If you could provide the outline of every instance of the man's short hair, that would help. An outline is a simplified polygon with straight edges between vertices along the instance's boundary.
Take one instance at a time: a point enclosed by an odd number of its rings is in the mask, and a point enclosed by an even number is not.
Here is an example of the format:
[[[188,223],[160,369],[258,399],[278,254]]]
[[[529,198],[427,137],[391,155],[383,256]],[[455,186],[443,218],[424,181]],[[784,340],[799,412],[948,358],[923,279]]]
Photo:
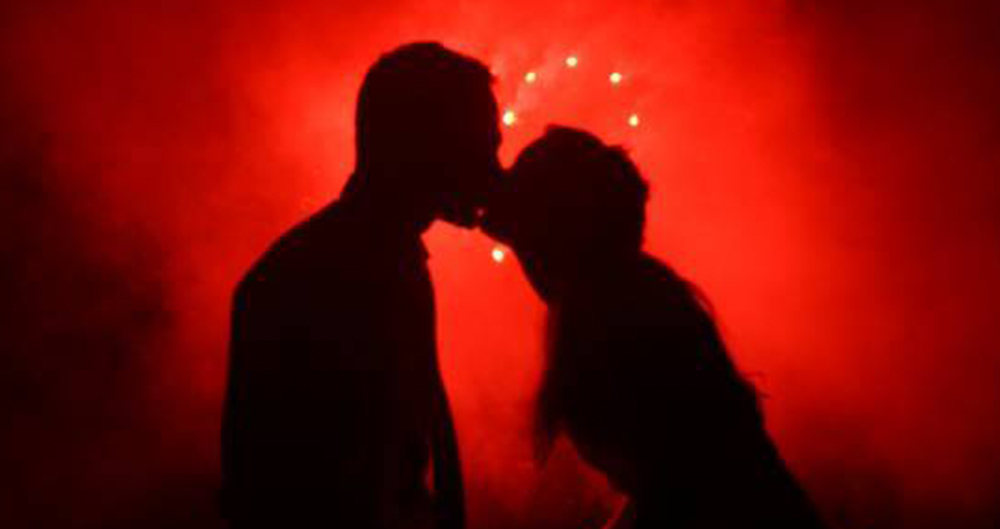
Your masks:
[[[361,86],[356,111],[356,149],[358,173],[371,167],[376,160],[392,159],[397,160],[426,149],[436,138],[435,127],[440,127],[457,118],[484,93],[489,93],[493,80],[490,69],[477,60],[450,50],[438,43],[430,42],[418,42],[405,45],[383,55],[368,71]]]

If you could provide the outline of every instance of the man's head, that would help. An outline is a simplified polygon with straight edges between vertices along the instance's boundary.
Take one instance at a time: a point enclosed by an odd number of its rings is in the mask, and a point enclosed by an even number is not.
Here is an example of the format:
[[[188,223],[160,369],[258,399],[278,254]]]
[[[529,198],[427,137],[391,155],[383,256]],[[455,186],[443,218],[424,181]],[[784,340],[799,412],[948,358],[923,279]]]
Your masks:
[[[496,101],[492,93],[492,76],[488,68],[478,61],[449,50],[436,43],[413,43],[398,48],[380,58],[366,74],[358,99],[356,119],[356,171],[348,185],[348,192],[363,193],[402,214],[428,223],[436,217],[468,228],[474,224],[489,188],[502,171],[496,153],[500,140]]]
[[[521,152],[503,183],[494,194],[482,227],[490,235],[510,245],[515,251],[530,280],[540,294],[547,297],[555,283],[571,280],[622,258],[632,258],[640,253],[643,238],[647,185],[626,153],[620,148],[607,145],[590,133],[565,127],[550,127],[544,136],[532,143]]]

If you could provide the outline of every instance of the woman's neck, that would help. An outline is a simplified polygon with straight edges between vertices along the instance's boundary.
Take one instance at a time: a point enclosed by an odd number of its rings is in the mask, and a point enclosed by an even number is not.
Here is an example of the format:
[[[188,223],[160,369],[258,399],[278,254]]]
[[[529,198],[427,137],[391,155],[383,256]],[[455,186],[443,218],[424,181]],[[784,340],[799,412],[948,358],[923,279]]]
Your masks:
[[[559,275],[562,279],[559,289],[564,296],[573,296],[579,293],[592,292],[600,292],[609,288],[619,289],[625,279],[635,276],[640,268],[644,254],[640,253],[630,254],[606,255],[580,258],[578,263],[573,263],[566,267],[566,272]]]

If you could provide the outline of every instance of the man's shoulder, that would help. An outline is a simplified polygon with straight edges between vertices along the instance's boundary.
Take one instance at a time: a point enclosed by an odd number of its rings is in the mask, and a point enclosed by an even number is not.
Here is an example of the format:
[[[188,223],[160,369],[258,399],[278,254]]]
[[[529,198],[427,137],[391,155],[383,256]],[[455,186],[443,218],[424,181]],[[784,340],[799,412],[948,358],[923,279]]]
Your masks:
[[[338,203],[334,202],[291,228],[278,238],[257,260],[240,281],[237,292],[254,289],[272,289],[292,291],[299,287],[312,290],[341,285],[351,286],[371,280],[387,283],[426,272],[426,255],[418,253],[422,246],[418,240],[414,242],[412,250],[407,244],[400,245],[376,231],[370,231],[362,221],[355,218]]]
[[[260,288],[266,285],[287,284],[305,279],[316,271],[325,270],[335,274],[337,263],[342,260],[340,256],[349,254],[340,228],[334,204],[298,223],[279,236],[258,258],[244,275],[238,286],[238,291]]]

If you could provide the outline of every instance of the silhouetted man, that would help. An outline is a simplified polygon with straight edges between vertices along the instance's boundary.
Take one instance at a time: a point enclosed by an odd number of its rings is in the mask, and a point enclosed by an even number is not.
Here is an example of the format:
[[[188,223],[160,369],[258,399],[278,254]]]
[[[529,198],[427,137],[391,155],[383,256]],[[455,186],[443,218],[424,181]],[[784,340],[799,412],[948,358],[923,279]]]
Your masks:
[[[500,171],[496,153],[500,139],[491,73],[483,64],[430,42],[404,46],[382,57],[366,75],[359,96],[356,119],[356,167],[339,199],[284,235],[262,257],[239,284],[234,298],[228,391],[223,420],[223,510],[234,526],[387,528],[404,527],[462,527],[464,520],[461,477],[454,429],[437,362],[433,294],[421,235],[436,218],[465,227],[473,227],[489,183]]]

